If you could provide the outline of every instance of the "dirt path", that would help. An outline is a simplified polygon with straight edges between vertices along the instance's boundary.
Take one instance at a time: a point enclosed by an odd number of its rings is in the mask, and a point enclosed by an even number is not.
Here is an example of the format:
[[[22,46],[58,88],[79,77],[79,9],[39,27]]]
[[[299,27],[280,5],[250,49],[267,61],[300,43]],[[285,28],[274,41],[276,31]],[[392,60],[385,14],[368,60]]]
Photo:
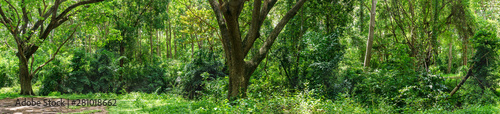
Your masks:
[[[69,108],[68,108],[67,104],[64,104],[67,106],[43,106],[45,105],[44,100],[47,101],[49,100],[57,102],[61,102],[61,100],[65,102],[65,103],[69,103],[67,99],[53,98],[33,98],[33,101],[37,102],[39,101],[41,102],[40,106],[20,106],[16,106],[16,104],[17,100],[21,101],[25,100],[25,98],[16,98],[12,99],[9,98],[5,99],[1,99],[0,102],[0,114],[13,114],[20,113],[18,114],[25,113],[42,113],[46,114],[65,113],[74,113],[87,111],[88,112],[92,112],[96,114],[107,114],[106,106],[95,106],[85,107],[79,106],[81,107],[75,107],[75,105],[71,105],[71,102]],[[27,101],[32,101],[32,98],[26,98],[26,102]]]

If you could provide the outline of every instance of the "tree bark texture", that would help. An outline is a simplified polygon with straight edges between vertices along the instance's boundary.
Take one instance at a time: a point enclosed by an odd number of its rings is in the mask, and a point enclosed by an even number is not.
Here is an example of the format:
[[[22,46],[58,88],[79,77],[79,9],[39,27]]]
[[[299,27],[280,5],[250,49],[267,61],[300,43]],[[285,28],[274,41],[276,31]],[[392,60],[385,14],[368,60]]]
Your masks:
[[[365,57],[364,62],[364,68],[369,67],[371,57],[371,53],[373,41],[374,31],[375,23],[376,7],[376,0],[372,0],[372,6],[370,20],[369,30],[369,34],[367,42]]]

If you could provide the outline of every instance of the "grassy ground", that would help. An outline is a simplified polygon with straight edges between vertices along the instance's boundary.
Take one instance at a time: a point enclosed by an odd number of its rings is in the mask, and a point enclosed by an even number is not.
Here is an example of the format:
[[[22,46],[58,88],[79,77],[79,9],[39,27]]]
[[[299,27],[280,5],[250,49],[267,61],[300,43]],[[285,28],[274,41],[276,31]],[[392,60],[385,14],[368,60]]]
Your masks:
[[[132,92],[127,94],[109,94],[105,93],[83,94],[67,94],[51,93],[50,95],[42,97],[56,98],[77,99],[117,99],[117,106],[110,106],[106,109],[111,113],[397,113],[392,106],[385,104],[380,104],[377,106],[363,106],[348,97],[337,101],[315,99],[306,94],[293,95],[289,97],[285,97],[277,95],[272,95],[278,97],[256,98],[251,98],[240,100],[235,103],[237,105],[231,105],[225,100],[219,100],[208,97],[201,98],[200,100],[188,100],[179,95],[171,93],[156,94],[152,94]],[[500,113],[500,105],[491,105],[481,106],[475,105],[464,107],[460,109],[451,111],[437,107],[429,110],[414,111],[409,113]],[[31,96],[21,96],[17,94],[19,90],[18,88],[2,88],[0,91],[0,99],[8,98],[27,97]],[[93,111],[82,112],[85,113],[90,113]]]

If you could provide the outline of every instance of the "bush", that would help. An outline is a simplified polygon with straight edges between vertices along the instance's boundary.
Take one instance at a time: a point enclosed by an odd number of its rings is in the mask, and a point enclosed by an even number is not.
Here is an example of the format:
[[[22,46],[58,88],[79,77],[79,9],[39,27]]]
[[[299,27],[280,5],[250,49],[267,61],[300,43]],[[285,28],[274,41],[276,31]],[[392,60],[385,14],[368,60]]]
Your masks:
[[[66,91],[65,84],[63,80],[68,77],[68,72],[67,72],[60,67],[64,67],[65,66],[61,66],[61,63],[59,59],[54,59],[50,64],[50,69],[43,71],[45,72],[40,72],[40,74],[38,74],[42,76],[41,83],[42,81],[42,86],[39,91],[39,95],[47,95],[52,92],[55,91],[59,91],[61,92]],[[68,86],[75,85],[73,84],[68,84]],[[82,90],[83,88],[79,89]]]
[[[196,52],[196,58],[193,59],[190,63],[185,66],[184,71],[186,73],[182,79],[186,79],[187,80],[182,80],[183,86],[183,95],[188,98],[191,99],[199,98],[200,94],[208,92],[205,89],[205,81],[208,81],[215,80],[219,77],[223,77],[227,75],[221,70],[223,69],[223,65],[221,61],[219,59],[213,52],[205,50],[200,50]]]
[[[499,85],[496,82],[499,77],[498,75],[494,75],[493,72],[494,71],[498,69],[497,66],[498,66],[496,61],[498,57],[497,58],[498,52],[497,52],[500,47],[500,43],[496,37],[496,35],[494,32],[483,30],[479,30],[474,36],[472,40],[474,48],[476,52],[473,58],[472,57],[473,61],[471,61],[474,66],[472,69],[474,76],[471,78],[477,78],[477,83],[475,84],[479,85],[482,89],[492,88],[490,87],[494,88]],[[490,90],[494,91],[494,89]]]
[[[5,56],[0,56],[0,88],[4,87],[8,87],[13,86],[16,84],[18,76],[18,66],[14,56],[10,55],[11,51],[7,50],[8,51],[1,51],[0,54],[3,55],[7,55]]]
[[[7,75],[6,71],[3,69],[7,69],[3,66],[0,66],[0,88],[5,87],[11,86],[13,84],[11,83],[12,81]]]
[[[383,69],[379,70],[375,70],[374,72],[369,72],[363,75],[365,78],[355,87],[353,95],[358,101],[367,105],[371,105],[380,103],[381,101],[385,101],[390,104],[394,104],[400,111],[410,110],[412,111],[431,108],[437,104],[440,101],[446,98],[448,89],[444,84],[444,78],[438,75],[429,74],[425,72],[415,72],[407,74],[404,74],[396,70],[390,70]]]
[[[123,85],[123,89],[125,89],[129,92],[136,91],[140,91],[150,93],[155,92],[159,93],[163,92],[170,86],[172,86],[168,84],[172,84],[167,80],[166,73],[166,72],[161,66],[161,62],[155,61],[151,61],[153,62],[146,62],[142,64],[142,65],[138,63],[137,62],[135,66],[133,63],[128,64],[122,69],[123,71],[123,75],[124,81],[119,83]]]
[[[43,76],[42,82],[43,86],[39,94],[44,95],[57,91],[61,93],[96,93],[100,92],[105,93],[111,92],[115,93],[122,92],[128,92],[137,91],[150,93],[155,92],[163,92],[170,83],[166,81],[166,71],[161,67],[162,63],[157,61],[145,61],[144,63],[132,62],[124,65],[124,67],[120,67],[117,65],[119,60],[124,58],[114,59],[116,58],[115,54],[103,49],[97,51],[94,54],[85,52],[83,49],[75,49],[69,67],[70,69],[64,69],[68,65],[61,64],[58,59],[51,62],[51,66],[48,66],[49,69],[41,73]]]
[[[283,73],[280,72],[288,83],[286,86],[293,92],[297,90],[302,90],[307,88],[302,83],[309,83],[310,87],[306,89],[313,89],[317,90],[319,94],[318,96],[325,96],[329,98],[334,98],[339,93],[345,92],[344,91],[343,85],[347,84],[344,79],[338,75],[339,64],[343,59],[344,54],[346,47],[340,43],[340,37],[342,37],[342,31],[338,31],[326,34],[315,32],[309,32],[304,35],[299,45],[300,51],[297,52],[296,46],[289,46],[286,42],[279,48],[269,55],[271,56],[279,57],[276,64],[280,64],[278,70],[283,70]],[[272,77],[276,79],[281,77]],[[281,84],[281,81],[277,82]]]

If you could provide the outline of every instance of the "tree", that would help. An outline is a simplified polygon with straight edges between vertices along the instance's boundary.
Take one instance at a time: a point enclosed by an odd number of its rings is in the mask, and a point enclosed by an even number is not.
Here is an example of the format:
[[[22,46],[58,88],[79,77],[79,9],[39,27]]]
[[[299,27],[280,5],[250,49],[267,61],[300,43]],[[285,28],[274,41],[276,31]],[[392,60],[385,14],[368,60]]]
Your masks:
[[[246,90],[251,76],[261,61],[264,59],[275,40],[288,21],[297,14],[298,10],[302,7],[306,0],[298,0],[295,4],[285,15],[274,28],[256,54],[248,61],[244,60],[254,43],[260,36],[260,29],[269,12],[277,2],[277,0],[265,0],[263,4],[261,0],[255,0],[253,3],[252,18],[250,24],[250,28],[243,40],[239,24],[239,17],[243,9],[245,0],[220,0],[217,2],[213,0],[208,0],[217,19],[222,39],[223,46],[229,68],[228,100],[233,100],[239,97],[246,97]]]
[[[371,12],[369,29],[369,35],[368,37],[366,50],[364,62],[364,66],[365,68],[369,66],[371,57],[371,52],[373,41],[374,30],[375,22],[376,9],[376,5],[377,1],[376,0],[372,0],[372,8],[370,12]]]
[[[7,29],[11,34],[16,42],[17,46],[17,51],[16,55],[19,60],[19,76],[21,87],[20,95],[34,95],[31,83],[33,76],[38,70],[54,59],[62,46],[73,36],[74,31],[71,36],[64,40],[55,53],[52,54],[51,58],[34,70],[31,64],[31,71],[28,67],[29,60],[34,61],[32,56],[38,49],[48,36],[50,32],[61,25],[79,12],[81,10],[71,11],[80,6],[100,2],[104,0],[88,0],[76,2],[72,1],[69,3],[65,4],[66,0],[56,0],[53,2],[49,2],[43,1],[43,5],[34,6],[41,1],[28,1],[22,0],[18,3],[13,4],[6,0],[0,4],[0,14],[1,16],[0,21]],[[59,9],[62,7],[66,7],[65,9]],[[71,4],[67,7],[66,6],[67,4]],[[50,3],[53,5],[49,7]],[[4,11],[5,6],[7,10]],[[37,14],[32,12],[39,12]]]

